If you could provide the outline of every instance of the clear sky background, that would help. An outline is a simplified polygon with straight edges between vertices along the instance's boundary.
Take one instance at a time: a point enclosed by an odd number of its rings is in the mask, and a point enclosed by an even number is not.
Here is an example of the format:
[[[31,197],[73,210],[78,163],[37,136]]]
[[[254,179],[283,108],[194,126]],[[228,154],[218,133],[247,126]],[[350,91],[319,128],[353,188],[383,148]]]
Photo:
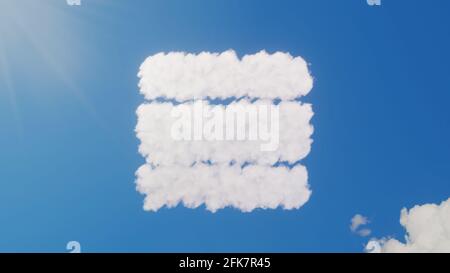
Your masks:
[[[0,251],[39,251],[64,252],[68,240],[80,241],[83,252],[156,252],[192,251],[285,252],[362,251],[367,240],[350,232],[350,218],[357,213],[369,216],[374,237],[393,236],[402,240],[404,232],[398,221],[401,208],[424,203],[439,203],[450,196],[450,109],[448,105],[450,98],[450,2],[446,0],[383,0],[380,7],[368,6],[365,0],[297,0],[289,1],[223,0],[161,1],[139,0],[82,0],[82,6],[68,6],[64,0],[0,0]],[[247,214],[234,209],[225,209],[213,214],[201,207],[195,210],[179,207],[151,213],[142,210],[143,198],[135,189],[134,173],[144,160],[138,153],[138,141],[134,132],[137,106],[144,101],[138,90],[137,70],[147,56],[163,51],[220,52],[232,48],[240,55],[251,54],[264,49],[269,52],[287,51],[308,61],[315,80],[313,91],[303,100],[313,103],[315,114],[312,152],[303,162],[309,169],[312,198],[299,210],[260,210]]]

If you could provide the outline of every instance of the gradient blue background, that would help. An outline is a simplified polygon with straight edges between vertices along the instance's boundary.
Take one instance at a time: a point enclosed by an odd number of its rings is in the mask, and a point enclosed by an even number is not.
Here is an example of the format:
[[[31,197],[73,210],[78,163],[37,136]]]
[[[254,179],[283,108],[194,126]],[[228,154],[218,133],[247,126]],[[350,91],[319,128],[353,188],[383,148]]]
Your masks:
[[[350,218],[357,212],[370,217],[373,235],[379,237],[392,235],[402,240],[404,232],[398,221],[401,207],[425,203],[439,203],[450,196],[450,109],[448,105],[450,98],[449,66],[450,62],[450,0],[383,1],[380,7],[369,7],[364,0],[245,1],[241,0],[215,1],[83,0],[80,7],[68,7],[64,0],[39,0],[39,5],[23,0],[0,0],[0,41],[4,62],[0,69],[0,251],[65,252],[66,243],[71,240],[80,241],[83,252],[144,252],[205,251],[306,252],[343,251],[360,252],[368,238],[359,237],[349,231]],[[219,52],[233,48],[240,56],[264,49],[270,52],[285,51],[304,57],[311,65],[316,84],[305,100],[314,104],[314,142],[311,154],[304,162],[308,168],[313,193],[309,202],[299,210],[259,210],[249,214],[228,208],[212,214],[202,207],[194,210],[179,207],[151,213],[142,210],[143,198],[135,189],[134,172],[145,160],[137,153],[138,141],[134,133],[136,107],[144,100],[137,87],[139,66],[147,56],[162,51]],[[22,30],[12,23],[1,6],[14,1],[16,16],[22,18]]]

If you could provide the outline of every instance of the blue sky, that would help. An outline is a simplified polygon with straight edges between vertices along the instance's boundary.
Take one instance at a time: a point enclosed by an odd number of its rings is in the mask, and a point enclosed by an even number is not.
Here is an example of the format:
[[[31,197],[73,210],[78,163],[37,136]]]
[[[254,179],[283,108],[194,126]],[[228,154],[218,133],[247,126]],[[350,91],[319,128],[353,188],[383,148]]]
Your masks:
[[[450,58],[449,2],[445,0],[423,1],[382,1],[381,7],[371,7],[363,0],[340,1],[318,0],[288,1],[154,1],[84,0],[79,7],[67,6],[64,0],[0,0],[0,251],[64,252],[67,241],[78,240],[84,252],[172,252],[176,251],[291,252],[360,252],[368,239],[359,237],[349,230],[350,218],[357,213],[369,216],[374,237],[390,235],[402,239],[404,233],[398,221],[401,208],[424,203],[439,203],[449,197],[450,127],[450,84],[448,77]],[[314,142],[311,152],[304,162],[308,169],[313,194],[305,206],[297,210],[260,210],[247,214],[234,209],[225,209],[213,214],[201,207],[194,210],[179,207],[151,213],[142,210],[143,198],[135,189],[134,172],[144,161],[137,149],[139,143],[134,132],[137,106],[144,101],[139,93],[137,71],[146,57],[161,51],[220,52],[231,48],[240,55],[251,54],[264,49],[270,52],[285,51],[308,60],[315,81],[314,88],[305,100],[314,104]]]

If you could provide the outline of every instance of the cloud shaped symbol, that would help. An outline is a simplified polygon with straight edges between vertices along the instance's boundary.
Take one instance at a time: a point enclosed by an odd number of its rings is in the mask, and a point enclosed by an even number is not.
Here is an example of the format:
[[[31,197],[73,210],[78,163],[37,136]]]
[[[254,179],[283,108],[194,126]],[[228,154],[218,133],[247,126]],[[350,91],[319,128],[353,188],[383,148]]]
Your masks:
[[[139,87],[147,101],[137,108],[138,121],[135,131],[140,142],[139,151],[147,162],[136,171],[137,190],[145,195],[144,210],[156,211],[165,206],[174,207],[181,203],[186,207],[193,208],[203,205],[212,212],[230,206],[246,212],[259,208],[274,208],[295,209],[305,204],[311,195],[306,168],[298,162],[307,156],[311,149],[313,128],[310,122],[313,115],[312,105],[300,102],[300,98],[308,94],[312,87],[313,81],[306,62],[300,57],[293,57],[289,54],[278,52],[270,54],[264,51],[239,58],[232,50],[221,53],[211,53],[189,54],[181,52],[159,53],[147,58],[141,66],[138,74],[140,78]]]

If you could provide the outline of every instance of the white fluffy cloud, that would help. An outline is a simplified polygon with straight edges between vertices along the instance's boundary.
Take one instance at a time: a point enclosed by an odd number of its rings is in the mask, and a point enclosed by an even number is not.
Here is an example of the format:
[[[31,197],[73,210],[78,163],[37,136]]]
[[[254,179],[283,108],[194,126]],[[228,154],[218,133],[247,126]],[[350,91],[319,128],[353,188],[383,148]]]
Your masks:
[[[273,168],[266,166],[251,165],[242,169],[238,166],[214,165],[212,166],[200,163],[190,167],[174,166],[153,168],[147,164],[140,167],[137,172],[137,179],[138,191],[146,195],[144,210],[156,211],[164,206],[173,207],[182,202],[186,207],[195,208],[205,203],[207,210],[214,211],[229,206],[248,212],[256,208],[268,208],[273,209],[281,206],[286,209],[300,208],[309,198],[311,192],[307,183],[307,172],[305,167],[298,165],[291,169],[283,167]]]
[[[287,161],[291,164],[307,156],[311,148],[313,128],[309,123],[313,115],[311,104],[300,104],[296,102],[280,102],[279,107],[280,118],[279,131],[279,142],[278,149],[271,151],[260,151],[261,144],[267,142],[260,140],[209,141],[177,141],[171,137],[172,126],[177,118],[170,115],[174,108],[187,107],[192,107],[192,103],[174,106],[170,103],[149,103],[143,104],[137,109],[138,120],[136,131],[138,137],[141,141],[139,152],[146,157],[149,163],[166,166],[176,164],[185,166],[197,162],[209,160],[218,163],[227,163],[234,159],[237,163],[252,162],[256,164],[272,165],[279,161]],[[241,100],[230,105],[246,106],[251,104],[248,101]],[[225,106],[214,106],[223,108]]]
[[[406,229],[405,242],[401,242],[397,239],[391,238],[377,240],[375,239],[369,242],[370,246],[366,248],[379,252],[392,252],[396,253],[415,252],[450,252],[450,198],[440,204],[431,204],[417,205],[408,211],[406,208],[401,209],[400,224]],[[378,245],[380,247],[374,247]]]
[[[293,57],[289,54],[280,52],[269,54],[263,51],[253,55],[247,55],[239,59],[234,51],[230,50],[220,54],[204,52],[197,55],[180,52],[161,53],[148,57],[141,66],[138,75],[141,79],[139,85],[141,92],[148,99],[154,99],[158,97],[174,98],[180,100],[208,98],[220,98],[250,96],[248,97],[291,99],[306,95],[312,88],[313,80],[309,73],[307,63],[300,57]]]
[[[350,230],[355,233],[363,237],[367,236],[371,234],[371,230],[367,228],[360,228],[363,226],[368,224],[369,222],[368,218],[360,214],[357,214],[352,217],[350,226]]]
[[[211,53],[189,54],[177,52],[156,54],[147,58],[140,68],[140,90],[147,100],[137,110],[138,121],[135,131],[140,141],[139,152],[146,158],[146,163],[137,170],[137,191],[145,195],[144,210],[155,211],[165,206],[172,207],[181,204],[192,209],[202,205],[212,212],[230,206],[246,212],[259,208],[273,208],[296,209],[306,203],[311,195],[306,168],[297,162],[307,156],[311,148],[313,128],[310,124],[313,113],[311,104],[301,103],[298,99],[310,91],[313,83],[306,63],[302,58],[283,53],[268,54],[264,51],[238,59],[234,51],[227,51],[221,54]],[[246,108],[261,105],[276,105],[278,121],[275,125],[278,139],[274,150],[266,151],[260,148],[264,140],[247,139],[243,140],[177,140],[173,135],[173,130],[177,117],[173,116],[174,110],[194,108],[199,101],[209,107],[227,110],[237,107]],[[204,102],[205,98],[218,98],[225,99],[247,97],[224,105],[218,106],[211,102]],[[265,119],[258,116],[258,124],[268,123],[273,118],[271,114]],[[164,101],[154,100],[162,97],[169,99]],[[277,104],[272,102],[276,98],[282,100]],[[247,122],[244,127],[250,127],[251,123]],[[181,104],[171,101],[173,98]],[[283,166],[287,162],[291,167]]]

